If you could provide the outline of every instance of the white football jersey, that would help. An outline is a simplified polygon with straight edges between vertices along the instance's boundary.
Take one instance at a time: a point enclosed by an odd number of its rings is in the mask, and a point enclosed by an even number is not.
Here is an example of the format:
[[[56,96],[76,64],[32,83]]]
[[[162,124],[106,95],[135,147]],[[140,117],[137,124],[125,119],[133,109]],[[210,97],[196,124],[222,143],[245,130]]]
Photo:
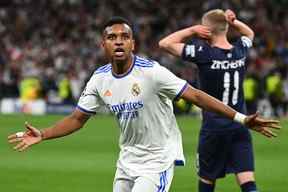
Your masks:
[[[120,152],[117,167],[124,169],[132,174],[147,173],[158,173],[167,169],[175,162],[184,163],[181,132],[180,134],[173,111],[172,100],[180,96],[187,86],[187,82],[177,77],[171,72],[154,61],[145,59],[134,55],[133,63],[128,72],[120,76],[113,73],[111,64],[101,67],[93,74],[81,96],[78,103],[78,109],[86,113],[95,113],[104,107],[109,108],[112,113],[116,116],[120,129],[120,140],[119,138]]]

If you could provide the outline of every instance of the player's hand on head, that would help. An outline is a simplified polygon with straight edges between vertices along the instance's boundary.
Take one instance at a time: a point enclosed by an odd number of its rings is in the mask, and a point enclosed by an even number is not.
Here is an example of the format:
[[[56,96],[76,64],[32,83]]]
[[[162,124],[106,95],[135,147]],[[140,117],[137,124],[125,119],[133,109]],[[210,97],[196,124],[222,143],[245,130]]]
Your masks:
[[[8,136],[8,142],[14,144],[14,143],[16,144],[14,148],[16,150],[20,152],[25,150],[29,147],[34,144],[36,144],[42,141],[42,136],[41,131],[34,127],[29,124],[30,123],[25,122],[25,126],[27,130],[24,132],[18,132],[14,134]]]
[[[196,26],[192,26],[192,30],[198,37],[206,39],[210,39],[212,34],[211,31],[211,30],[208,26],[200,25],[194,25]]]
[[[274,129],[278,130],[281,128],[280,123],[278,120],[264,119],[260,117],[258,112],[254,114],[247,116],[245,120],[245,125],[249,127],[251,129],[260,133],[265,136],[269,138],[278,136],[277,135],[277,134],[271,130]]]
[[[226,19],[229,24],[233,24],[234,20],[236,19],[236,15],[232,10],[228,9],[225,11],[225,13]]]

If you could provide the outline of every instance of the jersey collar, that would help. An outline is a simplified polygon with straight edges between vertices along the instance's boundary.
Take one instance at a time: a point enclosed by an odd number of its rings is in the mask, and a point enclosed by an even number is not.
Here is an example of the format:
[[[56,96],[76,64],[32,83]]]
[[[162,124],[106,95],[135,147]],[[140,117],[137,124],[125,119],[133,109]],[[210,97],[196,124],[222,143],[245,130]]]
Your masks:
[[[135,64],[136,58],[136,57],[133,53],[132,58],[132,64],[128,70],[128,71],[122,74],[118,75],[114,73],[113,74],[113,70],[111,70],[112,76],[116,78],[122,78],[128,75],[129,75],[133,68]]]

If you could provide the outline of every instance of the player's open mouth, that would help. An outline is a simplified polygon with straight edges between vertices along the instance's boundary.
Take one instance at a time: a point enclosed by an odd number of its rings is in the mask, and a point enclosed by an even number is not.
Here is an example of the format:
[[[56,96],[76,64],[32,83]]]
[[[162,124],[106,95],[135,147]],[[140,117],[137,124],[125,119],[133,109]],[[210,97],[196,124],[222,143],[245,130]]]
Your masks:
[[[119,48],[115,49],[114,53],[115,51],[115,56],[119,57],[124,55],[125,51],[123,48]]]

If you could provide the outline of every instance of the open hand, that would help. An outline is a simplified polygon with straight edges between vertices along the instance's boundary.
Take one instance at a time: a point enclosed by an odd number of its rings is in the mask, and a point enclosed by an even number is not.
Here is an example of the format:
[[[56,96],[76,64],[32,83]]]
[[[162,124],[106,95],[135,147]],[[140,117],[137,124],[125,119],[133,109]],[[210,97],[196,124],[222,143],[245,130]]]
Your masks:
[[[8,142],[11,143],[17,143],[17,145],[13,148],[16,150],[20,152],[25,150],[32,145],[36,144],[42,141],[42,135],[40,131],[36,128],[30,125],[29,123],[25,122],[25,126],[27,130],[26,132],[19,132],[8,136]]]
[[[276,130],[281,128],[280,124],[279,124],[280,122],[276,120],[266,119],[261,118],[258,113],[255,113],[255,114],[247,116],[245,120],[245,125],[249,128],[260,133],[265,136],[269,138],[278,136],[277,135],[277,134],[272,131],[271,129],[276,129]]]
[[[236,15],[232,10],[228,9],[225,11],[225,13],[226,19],[229,24],[233,24],[234,20],[236,19]]]

